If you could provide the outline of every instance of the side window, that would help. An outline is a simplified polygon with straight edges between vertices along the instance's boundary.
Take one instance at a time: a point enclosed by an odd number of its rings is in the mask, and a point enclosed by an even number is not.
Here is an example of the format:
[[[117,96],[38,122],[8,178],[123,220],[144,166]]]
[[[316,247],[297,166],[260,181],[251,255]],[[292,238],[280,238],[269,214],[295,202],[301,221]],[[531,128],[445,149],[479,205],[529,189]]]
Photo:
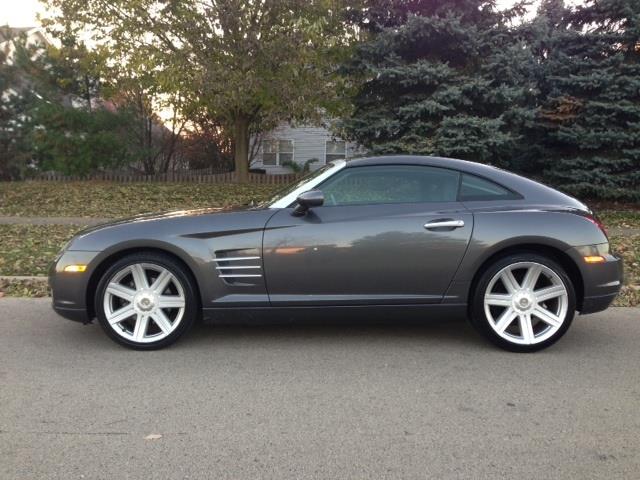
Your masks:
[[[330,178],[318,187],[324,193],[326,206],[370,204],[441,202],[451,202],[456,201],[459,179],[459,173],[451,170],[422,166],[375,166],[347,168]]]
[[[461,181],[459,199],[461,201],[507,200],[520,198],[519,196],[503,187],[492,182],[476,176],[463,173]]]

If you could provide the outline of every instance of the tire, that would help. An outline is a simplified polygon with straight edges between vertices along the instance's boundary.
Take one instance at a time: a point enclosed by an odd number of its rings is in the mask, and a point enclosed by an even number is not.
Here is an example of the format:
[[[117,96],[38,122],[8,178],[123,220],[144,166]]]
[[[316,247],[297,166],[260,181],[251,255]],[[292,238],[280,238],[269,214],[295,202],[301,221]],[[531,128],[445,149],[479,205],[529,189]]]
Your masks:
[[[576,301],[575,289],[569,277],[561,266],[549,257],[535,253],[522,252],[505,256],[497,260],[482,272],[473,293],[470,314],[471,323],[478,331],[492,342],[503,349],[515,352],[534,352],[548,347],[557,341],[566,333],[575,315]]]
[[[128,255],[118,260],[105,271],[97,286],[94,305],[99,323],[110,338],[121,345],[138,350],[153,350],[163,348],[172,344],[192,326],[198,316],[199,307],[195,283],[190,273],[177,261],[171,256],[159,253],[144,252]]]

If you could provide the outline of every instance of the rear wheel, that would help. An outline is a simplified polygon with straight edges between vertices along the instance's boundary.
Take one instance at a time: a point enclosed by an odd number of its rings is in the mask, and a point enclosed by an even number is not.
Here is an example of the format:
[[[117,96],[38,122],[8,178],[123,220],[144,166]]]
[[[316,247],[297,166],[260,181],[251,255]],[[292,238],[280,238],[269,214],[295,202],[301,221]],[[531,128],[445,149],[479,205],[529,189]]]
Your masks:
[[[182,266],[170,256],[153,253],[140,253],[127,256],[114,263],[104,274],[98,285],[95,302],[98,321],[111,339],[130,348],[143,350],[158,349],[172,344],[193,324],[197,314],[197,304],[194,286],[188,274]]]
[[[532,352],[548,347],[562,337],[569,327],[575,314],[575,292],[571,281],[561,266],[551,259],[535,253],[523,253],[506,256],[498,260],[482,273],[473,296],[471,320],[475,327],[484,335],[497,345],[507,350],[519,352]]]

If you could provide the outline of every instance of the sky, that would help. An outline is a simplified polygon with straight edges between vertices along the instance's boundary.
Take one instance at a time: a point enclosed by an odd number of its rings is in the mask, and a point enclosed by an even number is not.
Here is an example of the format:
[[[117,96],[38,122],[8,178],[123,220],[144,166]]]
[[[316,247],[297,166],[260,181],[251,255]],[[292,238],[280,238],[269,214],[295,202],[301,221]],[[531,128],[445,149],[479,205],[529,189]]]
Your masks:
[[[37,24],[36,15],[39,12],[43,12],[43,9],[38,1],[39,0],[0,0],[0,25],[5,25],[7,24],[13,27],[22,27],[33,26]]]
[[[25,27],[37,25],[36,14],[45,12],[38,0],[0,0],[0,25],[9,25],[13,27]],[[498,0],[498,7],[504,8],[514,4],[516,0]]]

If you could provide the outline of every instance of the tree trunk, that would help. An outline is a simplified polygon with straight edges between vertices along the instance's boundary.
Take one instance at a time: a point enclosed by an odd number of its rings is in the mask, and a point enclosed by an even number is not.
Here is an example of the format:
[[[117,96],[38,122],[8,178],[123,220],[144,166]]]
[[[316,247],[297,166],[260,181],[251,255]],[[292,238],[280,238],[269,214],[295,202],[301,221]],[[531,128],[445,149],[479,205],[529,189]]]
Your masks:
[[[84,75],[85,91],[85,98],[87,102],[87,108],[89,113],[92,113],[92,109],[91,100],[92,100],[90,87],[90,83],[88,75]]]
[[[239,182],[245,183],[248,181],[249,149],[249,119],[239,114],[234,121],[234,162],[236,175]]]

